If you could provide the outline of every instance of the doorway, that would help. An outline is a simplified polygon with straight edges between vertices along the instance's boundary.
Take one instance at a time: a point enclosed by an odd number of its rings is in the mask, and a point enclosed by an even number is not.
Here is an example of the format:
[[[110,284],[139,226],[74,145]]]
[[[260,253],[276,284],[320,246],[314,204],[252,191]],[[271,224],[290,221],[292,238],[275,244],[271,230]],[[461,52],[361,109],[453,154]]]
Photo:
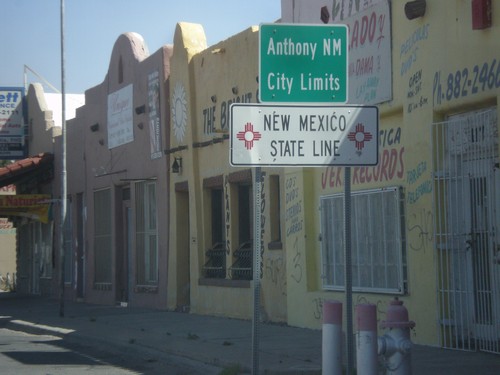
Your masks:
[[[176,270],[177,274],[176,281],[176,295],[177,293],[176,307],[178,311],[187,312],[189,311],[190,303],[190,240],[189,199],[189,194],[186,187],[186,189],[181,191],[176,190],[176,198],[175,202],[176,206],[176,224],[177,252],[176,256],[177,260],[176,264],[177,264]]]
[[[130,278],[132,274],[131,270],[132,230],[132,213],[130,201],[130,187],[125,187],[121,189],[121,220],[118,221],[122,229],[117,232],[119,237],[117,240],[118,244],[116,258],[116,301],[123,306],[128,306],[129,301],[131,286]]]

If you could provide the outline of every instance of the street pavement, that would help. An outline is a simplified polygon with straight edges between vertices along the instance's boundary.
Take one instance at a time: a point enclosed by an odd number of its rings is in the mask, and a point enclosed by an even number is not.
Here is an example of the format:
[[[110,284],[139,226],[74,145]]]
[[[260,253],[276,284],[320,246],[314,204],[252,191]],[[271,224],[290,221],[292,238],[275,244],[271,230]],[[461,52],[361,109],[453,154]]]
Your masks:
[[[13,374],[18,375],[49,374],[52,375],[80,375],[85,373],[95,375],[136,375],[139,373],[126,370],[121,366],[116,366],[68,347],[63,342],[61,338],[48,335],[34,335],[23,332],[16,331],[0,328],[0,374],[7,375]]]
[[[251,372],[256,363],[252,351],[252,321],[140,308],[102,305],[64,301],[64,317],[59,316],[59,301],[43,297],[19,295],[15,293],[0,293],[0,327],[35,334],[53,335],[62,338],[69,343],[73,343],[111,347],[121,351],[139,353],[153,360],[175,357],[217,367],[231,374]],[[278,324],[260,323],[259,328],[259,351],[257,357],[260,374],[273,375],[308,375],[321,374],[322,336],[321,330],[304,329]],[[480,352],[469,352],[417,345],[412,346],[412,375],[441,375],[445,374],[462,375],[500,375],[500,355]]]

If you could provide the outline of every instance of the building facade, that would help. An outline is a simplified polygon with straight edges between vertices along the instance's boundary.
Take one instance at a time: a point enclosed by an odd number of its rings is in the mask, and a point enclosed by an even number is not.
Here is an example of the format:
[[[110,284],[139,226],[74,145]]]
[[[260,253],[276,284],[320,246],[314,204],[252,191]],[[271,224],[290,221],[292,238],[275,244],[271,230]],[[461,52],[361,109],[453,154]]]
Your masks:
[[[165,308],[168,294],[167,285],[167,258],[169,243],[166,229],[169,225],[168,168],[168,158],[163,151],[169,135],[165,133],[169,108],[166,104],[171,47],[166,46],[150,55],[142,36],[134,33],[125,33],[118,38],[113,49],[107,75],[102,83],[86,91],[84,106],[78,108],[75,119],[68,123],[68,151],[67,155],[69,208],[67,225],[71,228],[72,240],[67,243],[73,250],[66,249],[74,265],[66,276],[68,291],[73,291],[76,297],[92,302],[110,304],[118,303]]]
[[[258,28],[252,27],[218,44],[207,48],[204,32],[200,25],[181,23],[176,28],[170,80],[170,101],[172,116],[170,154],[183,165],[180,172],[172,175],[170,189],[172,202],[170,236],[172,247],[169,275],[178,282],[177,297],[169,300],[169,306],[174,307],[187,297],[184,285],[190,285],[189,304],[192,312],[221,315],[249,319],[252,315],[252,294],[254,226],[254,210],[253,201],[255,172],[249,168],[233,168],[229,164],[230,107],[232,103],[256,103],[258,95]],[[262,276],[262,312],[265,319],[286,323],[287,315],[285,267],[286,255],[282,240],[283,224],[280,207],[284,207],[282,192],[284,172],[280,169],[266,171],[266,179],[263,188],[263,214],[266,218],[264,241],[266,248],[260,272]]]
[[[489,2],[370,1],[365,4],[339,0],[330,8],[321,2],[308,3],[308,10],[300,9],[306,3],[282,1],[284,9],[283,22],[339,22],[348,24],[350,32],[349,77],[354,83],[349,88],[349,102],[378,105],[380,111],[379,164],[373,167],[354,167],[351,171],[352,201],[353,282],[355,303],[368,302],[376,304],[380,320],[384,320],[389,301],[396,296],[404,301],[417,325],[412,337],[415,342],[464,349],[479,349],[498,352],[500,271],[498,264],[499,198],[496,193],[498,181],[498,55],[499,11]],[[319,326],[322,301],[326,299],[342,299],[343,278],[342,229],[343,210],[341,204],[345,173],[345,167],[326,167],[287,175],[287,179],[298,181],[301,210],[304,214],[304,229],[297,234],[301,263],[295,263],[288,257],[288,315],[290,324]],[[291,265],[304,269],[306,277],[297,283],[291,271]],[[387,67],[392,67],[389,81],[377,78]],[[383,42],[390,38],[390,56],[384,55]]]
[[[390,301],[396,297],[403,300],[417,326],[411,338],[418,343],[465,349],[477,348],[498,353],[500,273],[498,265],[498,199],[496,195],[498,146],[498,29],[500,13],[495,10],[478,15],[477,5],[461,2],[411,2],[382,0],[363,3],[340,1],[330,5],[283,1],[283,22],[327,23],[336,22],[349,24],[349,104],[367,104],[379,106],[379,165],[351,167],[353,247],[352,247],[354,303],[375,303],[382,321]],[[200,26],[183,24],[177,25],[170,80],[171,142],[169,153],[182,164],[182,171],[171,179],[171,245],[170,264],[178,267],[169,270],[172,280],[190,279],[190,304],[192,312],[251,318],[252,308],[250,263],[244,260],[252,257],[253,219],[244,214],[255,209],[252,202],[255,170],[229,167],[228,108],[232,102],[258,102],[258,29],[252,28],[208,48]],[[262,283],[261,306],[264,318],[303,327],[321,328],[323,300],[344,298],[343,209],[345,166],[327,166],[315,168],[263,168],[263,224],[261,269]],[[177,305],[173,295],[168,306]]]
[[[321,328],[323,301],[344,299],[344,192],[346,175],[351,178],[352,266],[354,303],[375,303],[379,320],[384,320],[390,300],[402,299],[416,325],[412,338],[415,343],[461,349],[500,352],[500,281],[498,167],[498,102],[500,94],[500,11],[488,1],[333,1],[282,1],[283,23],[343,23],[349,25],[349,104],[376,105],[379,110],[379,163],[374,166],[332,167],[263,167],[260,185],[256,185],[256,168],[233,167],[229,164],[231,119],[230,104],[259,102],[259,27],[252,27],[209,47],[201,24],[177,23],[172,47],[166,45],[150,56],[140,35],[129,33],[120,36],[114,46],[108,71],[103,83],[86,91],[85,105],[77,110],[76,118],[68,122],[68,191],[69,197],[66,286],[69,296],[97,303],[120,303],[247,319],[253,315],[254,242],[261,244],[258,262],[261,291],[259,303],[263,320],[316,329]],[[260,186],[261,206],[255,207],[255,186]],[[255,238],[255,222],[261,224],[260,238]]]

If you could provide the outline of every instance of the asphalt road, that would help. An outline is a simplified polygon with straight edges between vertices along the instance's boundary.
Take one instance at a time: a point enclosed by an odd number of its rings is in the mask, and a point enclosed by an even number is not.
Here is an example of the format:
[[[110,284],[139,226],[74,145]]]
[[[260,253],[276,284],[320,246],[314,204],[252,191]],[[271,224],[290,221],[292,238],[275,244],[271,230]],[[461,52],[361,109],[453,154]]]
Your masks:
[[[220,373],[221,369],[178,357],[166,357],[156,358],[152,356],[146,357],[142,354],[131,352],[121,352],[108,348],[93,346],[86,346],[67,342],[63,339],[48,335],[36,335],[0,328],[0,374],[5,375],[75,375],[80,374],[105,375],[134,375],[139,374],[166,375],[215,375]]]

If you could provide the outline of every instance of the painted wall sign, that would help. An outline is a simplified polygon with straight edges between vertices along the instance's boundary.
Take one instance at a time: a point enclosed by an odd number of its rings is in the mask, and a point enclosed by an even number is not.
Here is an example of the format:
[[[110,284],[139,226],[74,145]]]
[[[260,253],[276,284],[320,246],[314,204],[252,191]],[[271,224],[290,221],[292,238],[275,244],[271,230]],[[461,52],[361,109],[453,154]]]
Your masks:
[[[489,90],[500,89],[500,61],[493,60],[474,65],[473,67],[464,67],[448,74],[437,71],[434,76],[433,83],[433,101],[434,105],[439,105],[457,99],[469,97]]]
[[[257,97],[257,93],[246,92],[227,99],[223,99],[220,104],[215,104],[203,109],[202,113],[203,125],[203,134],[208,135],[212,135],[219,130],[228,130],[230,126],[230,106],[234,103],[251,103],[254,98]]]
[[[362,165],[376,165],[378,161],[378,108],[374,106],[345,106],[341,107],[323,106],[280,106],[233,104],[231,108],[231,128],[230,163],[234,166],[250,166],[254,165],[277,166],[308,166],[341,165],[351,166]]]
[[[19,159],[25,157],[26,153],[24,138],[25,129],[24,122],[24,88],[14,87],[0,87],[0,159],[6,160]]]
[[[351,169],[351,185],[354,186],[372,183],[393,182],[401,183],[405,176],[405,147],[401,144],[402,132],[402,127],[394,127],[396,128],[382,129],[379,130],[379,160],[377,165],[373,166],[357,166]],[[332,166],[327,168],[322,172],[321,179],[321,189],[343,188],[344,184],[344,171],[342,167]]]
[[[318,25],[278,24],[261,24],[259,35],[259,98],[261,102],[288,103],[346,103],[348,95],[347,68],[348,55],[347,50],[348,41],[347,37],[348,31],[346,25]]]
[[[133,85],[131,84],[119,90],[108,95],[107,130],[108,128],[108,148],[111,149],[127,143],[132,142],[134,138],[133,133]]]
[[[160,105],[160,87],[159,70],[148,74],[148,108],[150,139],[151,160],[162,157],[163,154],[161,138]]]

